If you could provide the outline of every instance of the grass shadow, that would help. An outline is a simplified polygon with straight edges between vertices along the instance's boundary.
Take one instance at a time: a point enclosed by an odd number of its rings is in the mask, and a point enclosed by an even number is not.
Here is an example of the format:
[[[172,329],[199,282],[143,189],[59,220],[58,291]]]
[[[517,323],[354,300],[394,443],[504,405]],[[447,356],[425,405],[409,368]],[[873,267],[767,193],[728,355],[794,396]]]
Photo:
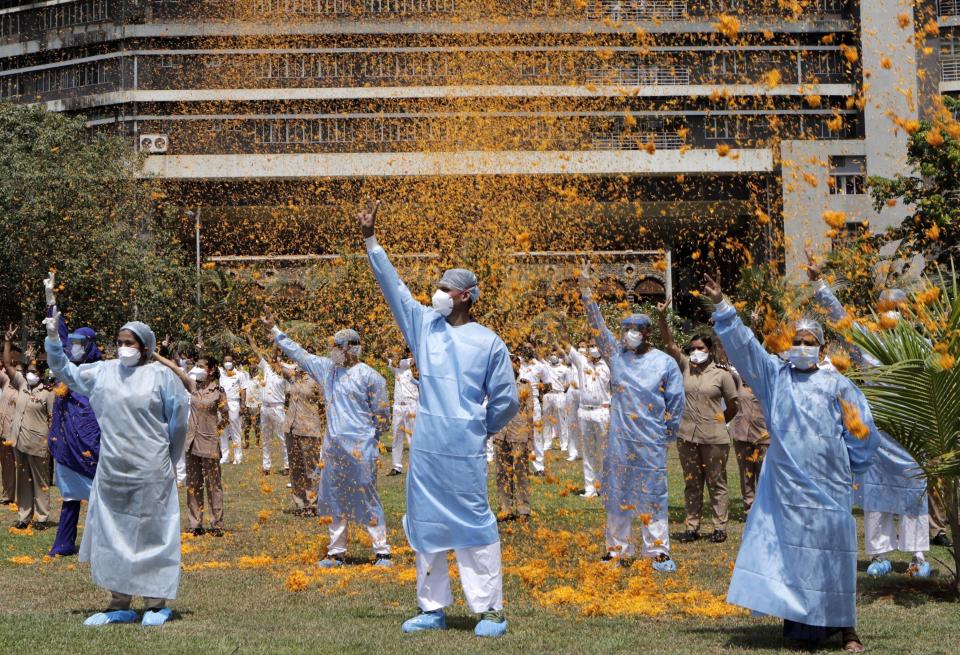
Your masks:
[[[791,647],[792,642],[784,641],[782,624],[771,624],[766,623],[735,626],[721,626],[713,627],[699,626],[682,630],[690,634],[702,636],[710,636],[713,642],[718,643],[725,638],[725,648],[736,648],[745,650],[768,651],[783,648],[800,652],[805,652],[799,647]]]

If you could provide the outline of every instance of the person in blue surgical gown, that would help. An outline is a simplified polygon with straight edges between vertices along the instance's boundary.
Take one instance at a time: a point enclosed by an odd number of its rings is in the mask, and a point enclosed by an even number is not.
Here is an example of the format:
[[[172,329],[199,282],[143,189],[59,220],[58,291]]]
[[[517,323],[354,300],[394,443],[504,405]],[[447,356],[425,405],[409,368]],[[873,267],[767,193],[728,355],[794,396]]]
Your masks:
[[[604,458],[601,488],[607,519],[605,535],[607,552],[603,559],[607,561],[633,557],[632,522],[635,515],[641,518],[642,556],[652,559],[653,569],[666,573],[676,572],[676,564],[670,555],[666,461],[668,444],[676,439],[685,405],[684,385],[681,371],[673,358],[649,344],[653,323],[645,314],[635,314],[621,321],[621,334],[619,338],[608,329],[592,294],[589,267],[584,264],[580,280],[583,304],[597,345],[610,370],[612,396],[607,445]]]
[[[390,410],[385,379],[371,367],[359,361],[361,350],[360,334],[350,328],[335,333],[328,357],[310,354],[280,330],[270,313],[263,319],[283,353],[297,363],[322,388],[326,410],[327,434],[322,446],[322,461],[317,502],[317,515],[333,517],[329,527],[330,540],[326,557],[317,564],[322,568],[335,568],[343,565],[347,548],[349,523],[364,526],[370,535],[375,558],[375,566],[392,566],[384,511],[376,486],[380,439],[389,426]]]
[[[156,346],[156,336],[146,324],[136,321],[125,324],[117,334],[117,359],[76,365],[65,355],[58,331],[59,311],[44,320],[47,329],[46,348],[50,370],[74,392],[86,396],[97,417],[101,429],[100,457],[92,488],[79,554],[80,562],[90,562],[93,582],[112,592],[107,610],[90,616],[84,624],[131,623],[138,617],[130,608],[133,595],[144,597],[143,625],[161,625],[173,615],[164,602],[177,596],[181,561],[179,507],[174,464],[180,457],[186,436],[188,404],[181,381],[167,367],[151,362]]]
[[[930,563],[926,561],[925,554],[929,549],[929,521],[926,482],[916,462],[903,447],[885,432],[879,432],[880,441],[873,464],[867,471],[857,477],[854,502],[864,510],[864,534],[865,550],[872,559],[867,571],[871,577],[881,577],[892,572],[892,565],[886,554],[896,550],[912,553],[913,557],[907,573],[921,577],[929,577],[933,571]],[[808,252],[807,276],[817,285],[815,300],[826,311],[830,321],[839,322],[849,316],[829,286],[820,276],[820,271]],[[898,305],[907,301],[906,293],[899,289],[886,289],[881,295],[880,308],[892,320],[899,320]],[[858,348],[850,347],[851,357],[859,367],[876,366],[879,362]],[[860,324],[854,324],[855,329],[865,330]]]
[[[726,601],[760,613],[784,618],[784,637],[805,642],[819,642],[840,631],[846,651],[863,652],[863,646],[854,629],[856,619],[857,528],[852,512],[854,475],[868,469],[880,441],[866,399],[851,381],[833,370],[817,366],[823,355],[823,327],[809,319],[798,321],[792,347],[786,352],[786,360],[768,353],[741,321],[731,303],[725,300],[719,282],[708,276],[705,293],[715,304],[715,329],[732,364],[758,397],[772,438],[758,482],[755,501],[749,513]]]
[[[437,285],[431,308],[419,304],[402,281],[375,237],[376,202],[360,213],[358,218],[372,269],[416,362],[421,378],[417,418],[411,443],[406,491],[406,513],[403,523],[409,542],[416,554],[418,614],[404,623],[403,632],[446,628],[444,608],[452,603],[446,552],[454,550],[468,607],[481,615],[474,632],[480,637],[498,637],[507,631],[507,622],[503,614],[501,551],[496,519],[488,503],[486,447],[489,436],[502,430],[519,410],[518,393],[507,347],[496,334],[472,320],[471,309],[481,294],[475,274],[465,269],[448,269]]]

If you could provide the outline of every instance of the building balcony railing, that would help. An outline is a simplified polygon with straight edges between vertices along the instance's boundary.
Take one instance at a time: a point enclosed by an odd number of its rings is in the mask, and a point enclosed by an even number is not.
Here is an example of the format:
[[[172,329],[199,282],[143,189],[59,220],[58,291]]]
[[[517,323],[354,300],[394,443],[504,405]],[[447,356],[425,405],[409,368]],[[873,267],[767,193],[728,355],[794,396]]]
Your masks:
[[[543,151],[646,150],[714,149],[721,145],[737,148],[766,148],[777,139],[807,139],[830,140],[856,138],[861,132],[858,114],[846,114],[841,126],[829,112],[784,112],[775,116],[686,114],[679,116],[641,116],[628,123],[622,115],[579,114],[415,115],[325,115],[313,117],[298,115],[251,115],[244,117],[191,117],[137,116],[135,120],[97,121],[97,130],[119,130],[138,140],[139,134],[163,137],[165,154],[189,155],[200,154],[341,153],[383,152]]]
[[[454,48],[442,51],[426,48],[388,48],[378,51],[357,50],[307,51],[279,54],[269,51],[126,51],[81,59],[0,71],[0,98],[46,101],[72,98],[86,94],[125,90],[329,89],[334,88],[367,89],[413,87],[548,87],[604,86],[616,88],[751,85],[765,85],[772,70],[779,73],[779,85],[795,85],[800,95],[800,85],[853,83],[855,73],[835,46],[810,46],[802,50],[789,47],[721,49],[670,49],[639,57],[629,48],[603,56],[587,48]],[[691,90],[680,88],[675,92],[686,96]]]
[[[942,17],[960,16],[960,0],[938,0],[938,15]]]
[[[941,81],[948,82],[960,81],[960,56],[952,56],[948,58],[944,57],[941,61]]]
[[[382,21],[398,21],[412,19],[437,20],[544,19],[555,18],[608,23],[706,21],[722,13],[787,21],[802,19],[836,17],[850,18],[852,0],[812,0],[799,16],[770,0],[589,0],[580,4],[569,0],[60,0],[56,2],[37,2],[0,10],[0,40],[30,40],[83,28],[111,24],[117,25],[172,22],[237,21],[268,23],[318,22],[348,19]],[[941,15],[956,15],[957,0],[940,0]]]

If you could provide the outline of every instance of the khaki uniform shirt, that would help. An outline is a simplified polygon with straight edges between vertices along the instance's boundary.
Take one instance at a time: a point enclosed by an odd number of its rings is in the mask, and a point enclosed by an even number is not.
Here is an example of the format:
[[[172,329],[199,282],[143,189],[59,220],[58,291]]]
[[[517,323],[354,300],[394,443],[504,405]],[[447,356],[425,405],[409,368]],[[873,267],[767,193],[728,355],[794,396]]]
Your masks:
[[[10,429],[13,446],[22,453],[42,457],[49,455],[47,440],[52,413],[54,396],[51,390],[45,389],[40,384],[30,389],[23,374],[17,373],[13,380],[13,385],[18,390],[15,406],[15,411]]]
[[[712,361],[703,367],[692,367],[688,358],[684,355],[678,363],[683,374],[686,404],[680,427],[680,439],[688,442],[715,445],[730,444],[730,438],[723,414],[725,405],[737,399],[738,394],[734,380],[730,372],[719,367]]]
[[[286,414],[284,432],[306,437],[322,437],[325,431],[323,401],[321,388],[311,377],[302,377],[288,385],[289,405]]]
[[[532,385],[523,379],[517,382],[518,393],[520,401],[520,407],[518,412],[502,431],[493,437],[495,441],[504,441],[510,443],[533,443],[534,427],[533,402],[534,398]]]
[[[746,386],[741,386],[739,393],[740,410],[738,414],[734,417],[729,426],[729,431],[732,438],[737,441],[759,444],[769,444],[769,435],[760,404],[752,390]]]
[[[220,459],[221,455],[218,430],[219,416],[220,411],[226,411],[227,398],[225,392],[218,386],[211,386],[209,381],[204,381],[204,386],[191,395],[188,428],[185,446],[185,452],[201,458],[212,459]]]

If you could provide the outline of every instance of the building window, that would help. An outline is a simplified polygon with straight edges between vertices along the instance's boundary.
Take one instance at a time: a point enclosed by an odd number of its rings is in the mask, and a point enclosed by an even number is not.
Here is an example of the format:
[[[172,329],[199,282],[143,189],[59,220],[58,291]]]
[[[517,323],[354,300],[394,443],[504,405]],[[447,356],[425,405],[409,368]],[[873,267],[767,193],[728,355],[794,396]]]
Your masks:
[[[941,72],[941,81],[960,81],[960,34],[954,33],[946,32],[941,40],[940,50]]]
[[[256,9],[260,14],[278,14],[304,16],[333,15],[344,14],[349,12],[348,0],[257,0]]]
[[[704,135],[706,140],[732,140],[737,138],[739,134],[738,118],[731,116],[707,116],[705,119],[705,128]]]
[[[366,0],[365,5],[367,11],[376,14],[399,14],[403,15],[419,13],[450,14],[456,11],[456,0]]]
[[[20,33],[20,14],[18,13],[0,15],[0,37],[14,36]]]
[[[172,55],[162,55],[160,59],[159,68],[176,68],[178,65],[176,58]]]
[[[109,18],[109,0],[77,0],[43,8],[42,23],[45,30],[59,29],[82,24],[104,21]]]
[[[856,156],[845,155],[843,156],[830,156],[829,160],[830,170],[830,179],[829,183],[830,193],[836,195],[861,195],[865,193],[866,181],[866,156],[854,155]]]
[[[801,61],[804,79],[808,81],[815,81],[826,82],[843,78],[846,70],[845,60],[838,50],[822,50],[805,53]]]

